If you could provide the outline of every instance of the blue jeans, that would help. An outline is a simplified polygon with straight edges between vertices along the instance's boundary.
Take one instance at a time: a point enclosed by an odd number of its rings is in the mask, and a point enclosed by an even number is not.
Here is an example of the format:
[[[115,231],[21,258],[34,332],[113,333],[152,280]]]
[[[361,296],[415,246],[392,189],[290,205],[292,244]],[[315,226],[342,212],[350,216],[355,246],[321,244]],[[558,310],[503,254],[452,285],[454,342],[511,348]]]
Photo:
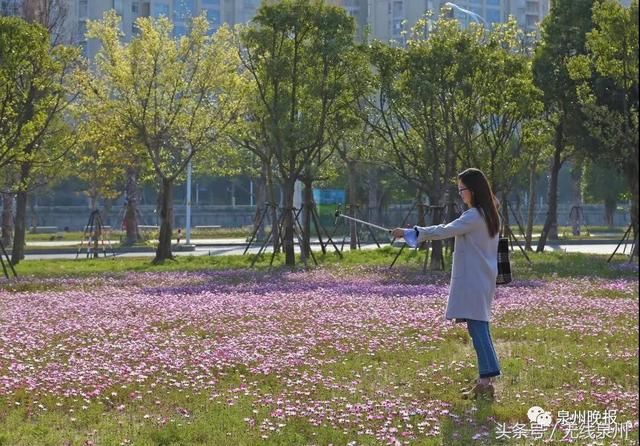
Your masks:
[[[472,339],[474,348],[477,355],[479,374],[480,378],[487,378],[497,376],[501,374],[500,367],[490,334],[489,325],[487,321],[471,320],[467,318],[467,325],[468,331]]]

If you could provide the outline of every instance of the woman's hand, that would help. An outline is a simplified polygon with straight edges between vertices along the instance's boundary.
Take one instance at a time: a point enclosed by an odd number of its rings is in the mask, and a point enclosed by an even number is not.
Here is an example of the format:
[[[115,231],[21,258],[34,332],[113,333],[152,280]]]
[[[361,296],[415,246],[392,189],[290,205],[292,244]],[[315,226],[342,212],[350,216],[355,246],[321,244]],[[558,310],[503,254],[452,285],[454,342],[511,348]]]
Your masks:
[[[403,238],[404,236],[404,229],[402,228],[396,228],[391,231],[391,235],[395,238]]]

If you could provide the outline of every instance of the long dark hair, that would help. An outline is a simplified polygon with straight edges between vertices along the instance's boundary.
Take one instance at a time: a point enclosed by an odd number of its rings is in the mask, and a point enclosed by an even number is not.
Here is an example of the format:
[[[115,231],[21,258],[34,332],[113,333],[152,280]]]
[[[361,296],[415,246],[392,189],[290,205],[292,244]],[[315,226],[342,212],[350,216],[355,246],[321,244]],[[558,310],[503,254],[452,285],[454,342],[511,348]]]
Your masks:
[[[499,233],[500,221],[497,206],[497,201],[492,191],[488,181],[485,175],[481,170],[474,168],[469,168],[458,174],[458,178],[472,194],[472,205],[480,211],[484,218],[491,238]]]

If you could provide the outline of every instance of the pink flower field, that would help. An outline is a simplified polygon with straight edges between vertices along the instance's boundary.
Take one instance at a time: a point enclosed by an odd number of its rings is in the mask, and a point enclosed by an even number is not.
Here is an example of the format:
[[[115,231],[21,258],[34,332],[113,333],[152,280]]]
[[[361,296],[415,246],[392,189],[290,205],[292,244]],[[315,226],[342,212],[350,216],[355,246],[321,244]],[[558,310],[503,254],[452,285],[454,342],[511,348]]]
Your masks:
[[[358,268],[347,273],[325,268],[309,272],[218,271],[201,273],[133,273],[117,277],[40,281],[39,289],[52,291],[14,292],[0,291],[0,429],[10,429],[9,418],[19,412],[22,422],[36,424],[54,415],[70,444],[153,444],[140,440],[150,432],[167,430],[170,425],[218,424],[215,435],[226,435],[230,444],[428,444],[470,435],[483,444],[494,444],[497,423],[525,423],[529,406],[538,405],[554,413],[560,410],[616,410],[620,421],[632,421],[629,437],[638,438],[638,280],[562,279],[551,281],[518,281],[499,289],[495,300],[493,335],[503,368],[495,403],[484,406],[460,400],[459,389],[475,377],[475,358],[463,325],[444,321],[447,282],[397,270]],[[101,431],[100,418],[111,419],[119,431],[108,435]]]

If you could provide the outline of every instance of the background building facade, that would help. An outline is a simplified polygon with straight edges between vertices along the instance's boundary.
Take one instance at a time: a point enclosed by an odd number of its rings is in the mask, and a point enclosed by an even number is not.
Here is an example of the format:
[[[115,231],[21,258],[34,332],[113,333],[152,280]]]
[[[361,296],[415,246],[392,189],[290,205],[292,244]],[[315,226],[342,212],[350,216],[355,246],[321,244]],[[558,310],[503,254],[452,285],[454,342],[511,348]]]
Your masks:
[[[28,19],[46,23],[57,22],[49,29],[56,28],[57,40],[80,45],[83,49],[83,54],[91,59],[98,50],[97,42],[87,41],[84,37],[87,21],[100,19],[107,10],[115,9],[122,18],[122,30],[127,40],[136,33],[135,20],[139,17],[158,17],[163,15],[173,20],[175,35],[182,35],[187,33],[191,18],[202,13],[206,15],[214,32],[223,22],[232,25],[249,22],[260,6],[261,0],[0,0],[0,15],[21,15]],[[361,40],[366,36],[384,41],[394,41],[402,45],[411,29],[428,11],[432,11],[435,19],[445,5],[446,0],[328,0],[326,2],[343,7],[355,20],[358,28],[358,36]],[[506,21],[511,14],[526,32],[536,32],[539,24],[549,11],[550,0],[458,0],[453,3],[458,7],[448,9],[464,26],[477,19],[461,10],[467,10],[481,17],[489,26],[493,23]]]

